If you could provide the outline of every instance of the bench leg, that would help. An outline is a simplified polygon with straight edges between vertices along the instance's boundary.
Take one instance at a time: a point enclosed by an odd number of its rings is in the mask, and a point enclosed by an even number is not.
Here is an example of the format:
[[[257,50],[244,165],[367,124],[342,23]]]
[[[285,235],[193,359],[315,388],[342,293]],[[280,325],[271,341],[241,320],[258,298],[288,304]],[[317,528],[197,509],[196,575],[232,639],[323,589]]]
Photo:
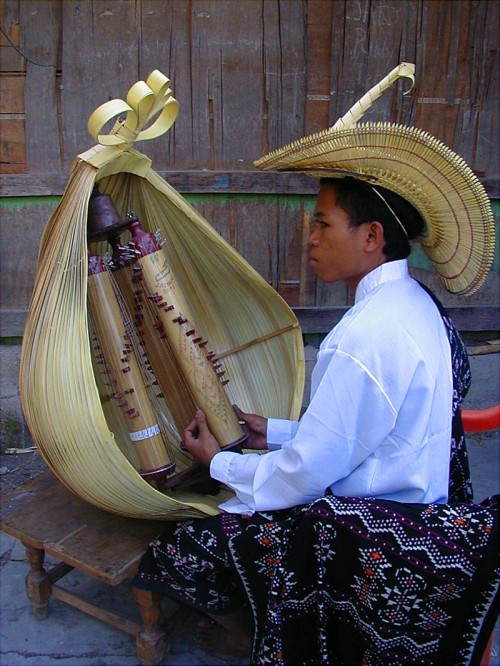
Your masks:
[[[141,663],[148,666],[162,663],[165,652],[166,644],[166,639],[165,632],[159,627],[160,607],[162,595],[156,592],[133,588],[134,596],[139,607],[143,624],[143,627],[136,639],[137,654]]]
[[[51,592],[51,581],[43,565],[46,551],[24,544],[26,548],[26,553],[30,568],[25,580],[26,594],[30,602],[34,617],[38,620],[46,619],[48,614],[48,605]]]

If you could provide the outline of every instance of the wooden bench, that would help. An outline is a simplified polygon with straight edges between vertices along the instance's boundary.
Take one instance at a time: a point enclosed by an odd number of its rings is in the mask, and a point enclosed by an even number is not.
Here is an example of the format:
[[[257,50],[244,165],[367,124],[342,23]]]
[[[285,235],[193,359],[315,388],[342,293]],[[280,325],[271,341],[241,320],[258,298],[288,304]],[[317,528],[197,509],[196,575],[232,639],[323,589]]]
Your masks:
[[[57,585],[57,581],[75,568],[114,587],[134,576],[139,562],[151,539],[161,532],[161,523],[122,517],[97,509],[80,499],[64,487],[51,472],[47,472],[16,488],[2,498],[0,529],[19,540],[25,545],[30,568],[26,578],[26,591],[35,618],[41,620],[47,617],[50,596],[54,597],[135,637],[138,658],[142,664],[160,664],[166,648],[166,631],[159,628],[161,595],[133,588],[133,592],[140,609],[142,624],[100,607]],[[46,553],[59,562],[48,571],[43,567]]]

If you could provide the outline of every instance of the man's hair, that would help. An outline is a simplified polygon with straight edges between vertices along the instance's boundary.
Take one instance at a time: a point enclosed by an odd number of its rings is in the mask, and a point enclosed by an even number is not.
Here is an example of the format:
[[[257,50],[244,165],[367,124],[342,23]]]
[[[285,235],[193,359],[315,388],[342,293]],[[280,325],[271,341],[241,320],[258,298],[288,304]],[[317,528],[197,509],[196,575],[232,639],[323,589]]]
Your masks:
[[[402,197],[387,189],[379,186],[374,186],[366,182],[350,177],[343,178],[321,178],[321,185],[329,187],[334,191],[337,203],[348,215],[350,222],[350,227],[355,228],[367,222],[376,221],[380,222],[384,231],[385,244],[383,250],[388,262],[405,258],[411,253],[411,247],[409,241],[417,237],[425,231],[425,223],[418,211],[407,201]],[[407,237],[395,216],[396,215],[407,231]],[[377,190],[383,198],[378,195],[373,189]]]

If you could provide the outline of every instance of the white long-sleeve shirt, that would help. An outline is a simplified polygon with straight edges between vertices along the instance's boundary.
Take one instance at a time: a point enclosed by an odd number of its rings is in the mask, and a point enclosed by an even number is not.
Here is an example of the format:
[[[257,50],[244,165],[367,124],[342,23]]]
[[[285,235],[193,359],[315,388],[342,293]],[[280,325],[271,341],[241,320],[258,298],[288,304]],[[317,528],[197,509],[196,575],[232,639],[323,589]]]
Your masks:
[[[321,343],[311,381],[311,400],[300,422],[269,418],[267,433],[269,452],[264,455],[221,452],[215,455],[210,466],[211,476],[230,487],[237,495],[220,506],[225,512],[244,513],[287,508],[312,501],[324,495],[328,488],[337,496],[372,497],[417,503],[446,502],[448,493],[452,408],[452,380],[450,347],[442,319],[432,300],[409,275],[406,259],[383,264],[364,277],[358,285],[353,306]]]

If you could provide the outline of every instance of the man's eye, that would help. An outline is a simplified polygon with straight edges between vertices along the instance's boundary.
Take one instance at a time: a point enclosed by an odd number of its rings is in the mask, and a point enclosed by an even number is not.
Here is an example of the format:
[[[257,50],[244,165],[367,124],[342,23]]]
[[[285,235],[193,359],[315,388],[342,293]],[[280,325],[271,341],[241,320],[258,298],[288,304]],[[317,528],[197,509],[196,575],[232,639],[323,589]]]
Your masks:
[[[319,228],[322,229],[327,227],[328,226],[324,221],[316,219],[313,219],[310,224],[311,229]]]

